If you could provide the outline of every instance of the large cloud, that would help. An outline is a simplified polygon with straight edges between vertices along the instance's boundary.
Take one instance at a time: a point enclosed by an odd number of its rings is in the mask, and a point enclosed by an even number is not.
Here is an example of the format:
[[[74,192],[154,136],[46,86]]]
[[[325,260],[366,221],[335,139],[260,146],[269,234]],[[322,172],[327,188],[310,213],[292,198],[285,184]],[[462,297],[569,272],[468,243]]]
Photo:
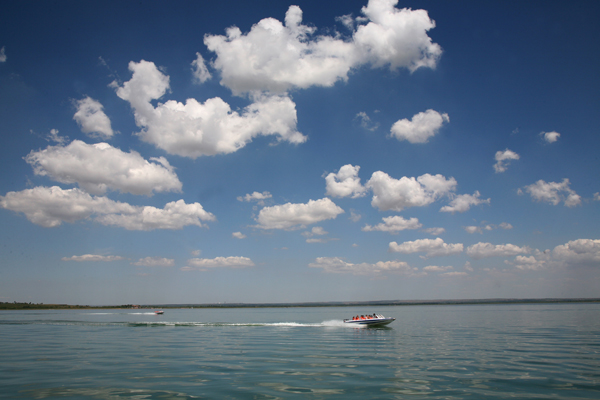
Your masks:
[[[338,214],[344,213],[344,210],[331,201],[328,197],[318,200],[310,200],[307,204],[299,203],[289,203],[263,208],[256,219],[259,224],[257,227],[264,229],[290,229],[299,228],[326,220],[336,218]]]
[[[439,130],[445,122],[449,122],[449,117],[447,113],[441,114],[434,110],[430,109],[425,112],[421,112],[413,116],[412,120],[404,119],[396,121],[391,128],[391,135],[395,137],[399,140],[406,140],[412,143],[427,143],[430,137],[434,136]]]
[[[439,174],[435,175],[425,174],[417,178],[411,177],[403,177],[398,180],[381,171],[373,173],[371,179],[367,182],[366,187],[373,190],[372,206],[377,208],[382,211],[392,210],[395,211],[401,211],[405,208],[417,206],[425,206],[431,204],[440,197],[448,194],[455,190],[457,183],[454,178],[447,179]]]
[[[403,230],[415,229],[419,229],[422,225],[417,218],[410,218],[408,221],[401,216],[391,216],[382,218],[384,222],[374,226],[366,225],[361,229],[364,231],[379,231],[388,232],[392,234],[396,234]]]
[[[307,138],[296,130],[297,116],[294,102],[288,96],[276,96],[256,95],[253,102],[240,113],[231,110],[230,106],[220,98],[213,98],[201,103],[190,97],[185,104],[172,100],[158,104],[155,108],[150,102],[162,97],[169,88],[169,77],[161,73],[152,62],[142,61],[138,63],[130,61],[129,68],[133,73],[132,79],[117,89],[117,95],[130,103],[134,111],[136,122],[142,129],[137,135],[143,140],[156,146],[172,154],[194,158],[201,156],[232,153],[242,148],[255,137],[261,135],[274,135],[281,141],[288,141],[295,144],[303,143]]]
[[[531,252],[531,249],[527,247],[521,247],[511,244],[494,245],[490,243],[479,242],[479,243],[469,246],[466,251],[469,256],[476,259],[491,257],[501,257],[512,256],[520,254],[526,254]]]
[[[334,197],[345,197],[350,196],[354,198],[365,196],[366,188],[361,185],[358,175],[360,167],[348,164],[343,166],[342,166],[337,174],[333,173],[329,173],[326,177],[326,195]]]
[[[126,153],[105,143],[101,143],[90,145],[78,140],[75,140],[67,146],[50,146],[44,150],[32,151],[25,159],[34,169],[35,174],[50,177],[59,182],[68,184],[75,183],[88,192],[94,194],[104,194],[108,189],[140,195],[151,195],[155,192],[163,192],[168,191],[181,192],[182,185],[170,164],[164,157],[150,159],[155,162],[149,162],[134,151]]]
[[[552,253],[553,260],[560,263],[565,266],[573,266],[584,265],[600,267],[600,240],[596,239],[578,239],[569,242],[563,245],[556,246],[553,250]]]
[[[368,263],[355,264],[349,263],[338,257],[318,257],[314,262],[309,264],[309,267],[314,268],[321,268],[328,273],[349,273],[357,275],[379,274],[385,272],[392,272],[406,274],[413,274],[418,270],[409,266],[406,262],[400,261],[380,261],[374,264]]]
[[[95,217],[95,221],[105,225],[119,226],[129,230],[179,229],[189,225],[204,226],[201,221],[215,221],[214,215],[205,211],[199,203],[186,204],[183,200],[167,203],[163,209],[150,206],[133,206],[129,204],[111,200],[105,197],[93,196],[79,189],[72,189],[64,190],[59,187],[38,187],[17,192],[9,192],[4,196],[0,196],[0,207],[17,212],[22,212],[31,222],[44,227],[55,227],[60,225],[64,222],[72,223],[80,220]]]
[[[85,133],[91,136],[96,136],[105,139],[111,138],[114,134],[112,129],[110,120],[103,110],[103,107],[101,103],[89,97],[84,98],[84,99],[76,101],[77,112],[75,113],[73,118],[79,125],[83,133]]]
[[[389,243],[389,251],[407,254],[422,252],[426,253],[426,257],[433,257],[453,255],[461,253],[463,250],[463,244],[460,243],[452,244],[445,243],[440,237],[435,239],[421,239],[413,241],[408,241],[400,244],[393,242]]]
[[[441,48],[427,36],[427,31],[434,28],[435,24],[424,10],[396,9],[397,0],[372,0],[361,10],[367,18],[358,18],[356,22],[369,21],[364,25],[359,25],[351,40],[345,41],[341,38],[323,35],[314,35],[316,29],[302,24],[302,10],[297,6],[290,6],[285,17],[285,25],[273,18],[266,18],[256,23],[246,35],[237,27],[228,28],[225,35],[205,35],[204,44],[217,55],[213,66],[221,72],[221,84],[229,88],[236,94],[257,91],[283,92],[295,88],[307,88],[311,86],[331,86],[339,80],[346,80],[351,69],[367,64],[377,67],[389,66],[391,70],[403,67],[413,71],[421,67],[434,68],[441,54]]]
[[[569,207],[573,207],[581,204],[581,197],[569,187],[571,182],[566,178],[561,182],[547,182],[540,180],[533,184],[524,187],[525,191],[529,193],[534,200],[542,202],[548,202],[554,205],[558,205],[562,200],[565,206]],[[522,194],[522,189],[519,189],[519,194]]]

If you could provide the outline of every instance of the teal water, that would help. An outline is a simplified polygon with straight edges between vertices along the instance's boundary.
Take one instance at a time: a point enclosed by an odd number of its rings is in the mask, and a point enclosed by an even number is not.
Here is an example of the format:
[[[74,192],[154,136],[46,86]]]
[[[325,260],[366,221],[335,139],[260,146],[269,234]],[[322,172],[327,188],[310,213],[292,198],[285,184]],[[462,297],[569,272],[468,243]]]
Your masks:
[[[3,342],[0,352],[0,398],[27,399],[407,399],[600,399],[600,304],[576,304],[402,306],[369,308],[344,307],[308,308],[214,309],[167,309],[161,317],[145,311],[132,310],[0,311],[0,332]],[[376,313],[398,318],[388,328],[360,328],[345,326],[341,320],[356,314]]]

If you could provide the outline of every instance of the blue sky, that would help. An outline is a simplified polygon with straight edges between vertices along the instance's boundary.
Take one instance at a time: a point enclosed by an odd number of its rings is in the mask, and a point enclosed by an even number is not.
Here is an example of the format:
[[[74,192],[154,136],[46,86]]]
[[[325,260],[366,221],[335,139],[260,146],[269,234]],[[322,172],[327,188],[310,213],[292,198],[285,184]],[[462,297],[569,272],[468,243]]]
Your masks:
[[[5,4],[0,19],[0,227],[0,301],[88,304],[349,301],[409,299],[600,297],[599,77],[600,7],[597,2],[416,1],[366,0],[362,1],[237,2],[14,2]]]

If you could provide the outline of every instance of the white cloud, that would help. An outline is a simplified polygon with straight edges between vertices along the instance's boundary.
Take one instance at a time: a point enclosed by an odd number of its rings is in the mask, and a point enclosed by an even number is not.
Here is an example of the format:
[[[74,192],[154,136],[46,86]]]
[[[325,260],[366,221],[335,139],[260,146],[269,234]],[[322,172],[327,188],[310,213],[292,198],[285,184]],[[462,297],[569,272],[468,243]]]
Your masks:
[[[455,271],[450,271],[452,272],[448,272],[441,274],[441,276],[446,277],[457,277],[468,276],[468,274],[467,272]]]
[[[593,196],[594,201],[600,201],[600,192],[596,192],[595,194],[594,192],[594,198]]]
[[[244,147],[255,137],[261,135],[276,135],[278,140],[297,144],[305,142],[307,138],[296,130],[297,116],[294,102],[288,96],[276,96],[256,95],[253,102],[240,113],[231,110],[230,106],[220,98],[213,98],[201,103],[192,98],[188,99],[185,104],[172,100],[153,106],[149,101],[161,98],[169,88],[169,77],[161,73],[153,63],[142,60],[140,63],[130,62],[129,68],[133,73],[132,79],[117,89],[117,95],[130,103],[133,109],[137,125],[143,129],[136,134],[144,141],[153,144],[169,153],[195,159],[200,156],[232,153]]]
[[[481,227],[477,226],[465,226],[464,228],[466,232],[472,234],[477,233],[481,234],[483,233]]]
[[[384,222],[379,224],[375,226],[365,225],[362,229],[362,231],[379,231],[388,232],[392,234],[396,234],[403,230],[415,229],[419,229],[422,225],[417,218],[410,218],[409,220],[405,219],[401,216],[392,216],[381,218]]]
[[[366,187],[373,190],[372,206],[377,208],[382,211],[392,210],[398,212],[409,207],[429,205],[440,197],[447,195],[455,189],[457,183],[454,178],[447,179],[439,174],[435,175],[425,174],[417,178],[411,177],[403,177],[398,180],[381,171],[376,171],[372,176],[370,180],[366,183]]]
[[[413,71],[421,67],[434,68],[441,54],[441,48],[432,42],[426,32],[436,26],[425,10],[396,9],[397,0],[370,0],[367,7],[363,7],[362,11],[366,18],[359,18],[356,22],[369,21],[366,25],[359,25],[351,41],[346,41],[341,38],[323,35],[315,35],[316,28],[302,25],[302,10],[297,6],[290,6],[285,16],[285,25],[273,18],[266,18],[253,25],[249,33],[243,34],[238,27],[227,28],[225,35],[205,35],[204,44],[217,55],[213,66],[221,72],[221,84],[229,88],[236,94],[258,91],[284,92],[294,88],[307,88],[311,86],[331,86],[339,80],[347,80],[350,70],[368,63],[377,68],[389,65],[391,70],[403,67]],[[353,26],[347,15],[344,19],[346,27]]]
[[[3,46],[0,50],[0,62],[5,62],[7,61],[7,57],[5,53],[5,47]]]
[[[453,267],[451,266],[435,266],[431,265],[433,266],[427,266],[423,268],[424,271],[429,272],[444,272],[453,269]]]
[[[322,227],[313,227],[311,231],[306,231],[302,233],[303,236],[308,237],[316,236],[320,236],[328,234],[327,230],[326,232]]]
[[[62,136],[58,135],[59,131],[56,129],[51,129],[46,139],[47,140],[51,142],[54,142],[60,145],[64,145],[68,140],[68,136]]]
[[[581,197],[569,187],[570,184],[569,179],[565,178],[561,183],[553,182],[547,182],[540,180],[534,184],[524,187],[525,191],[529,193],[534,200],[542,202],[548,202],[554,205],[558,205],[562,201],[564,201],[564,205],[568,207],[573,207],[581,204]],[[518,194],[522,194],[522,190],[520,188]]]
[[[104,142],[90,145],[76,139],[67,146],[50,146],[44,150],[32,151],[25,159],[33,168],[36,175],[48,176],[59,182],[68,184],[76,183],[83,189],[92,194],[103,194],[109,189],[139,195],[151,195],[155,192],[181,192],[182,185],[172,167],[164,157],[152,158],[153,163],[146,160],[134,151],[126,153]]]
[[[350,164],[342,166],[337,174],[333,173],[329,173],[325,178],[326,182],[326,195],[334,197],[346,197],[351,196],[352,198],[363,197],[366,193],[366,188],[361,185],[358,173],[361,166],[353,166]]]
[[[552,143],[556,142],[561,135],[560,134],[560,133],[553,131],[549,132],[541,132],[540,134],[547,143]]]
[[[589,266],[600,267],[600,240],[596,239],[578,239],[569,242],[563,245],[556,246],[552,252],[552,256],[553,260],[563,266]]]
[[[422,252],[426,253],[425,256],[429,258],[433,257],[453,255],[461,253],[463,250],[463,244],[459,243],[453,244],[447,244],[440,238],[434,239],[421,239],[413,241],[409,241],[399,244],[395,242],[389,243],[389,251],[407,254]]]
[[[360,125],[361,127],[370,131],[374,131],[378,129],[380,123],[376,123],[372,121],[370,117],[365,113],[367,112],[360,112],[356,114],[355,119],[356,119],[360,121]]]
[[[101,103],[89,97],[87,97],[81,100],[75,101],[77,111],[72,118],[78,123],[82,132],[90,136],[105,139],[111,138],[114,134],[112,129],[110,120],[103,110],[103,107]]]
[[[344,211],[327,197],[319,200],[310,200],[307,204],[299,203],[289,203],[263,208],[256,219],[259,224],[257,227],[264,229],[292,229],[320,222],[326,220],[335,218]]]
[[[89,261],[94,262],[110,262],[124,260],[125,258],[120,256],[108,255],[108,256],[89,254],[78,256],[74,255],[70,257],[65,257],[61,258],[62,261],[66,261],[85,262]]]
[[[211,75],[206,66],[203,58],[201,54],[197,52],[197,58],[192,63],[192,71],[195,82],[200,84],[203,83],[211,78]]]
[[[189,259],[186,267],[181,268],[182,271],[190,271],[194,270],[201,271],[207,271],[214,268],[232,268],[236,269],[250,267],[255,265],[251,258],[243,257],[231,256],[233,257],[217,257],[213,259],[203,259],[197,258]]]
[[[497,151],[495,155],[496,164],[494,164],[494,169],[496,173],[505,172],[508,167],[510,160],[517,160],[521,157],[518,154],[508,149],[502,151]]]
[[[272,197],[271,193],[267,191],[260,193],[256,191],[251,194],[247,194],[244,196],[239,196],[238,195],[237,200],[242,202],[245,201],[247,202],[256,201],[260,204],[264,204],[264,200],[268,199]]]
[[[513,226],[509,223],[504,222],[502,223],[498,226],[502,229],[508,230],[513,229]]]
[[[411,268],[406,262],[400,261],[388,261],[384,262],[380,261],[373,264],[367,263],[355,264],[349,263],[338,257],[317,257],[314,262],[309,264],[309,267],[314,268],[322,268],[327,273],[350,273],[356,275],[361,275],[378,274],[388,272],[398,273],[412,275],[417,272],[417,268]]]
[[[173,267],[175,264],[175,260],[166,258],[158,257],[144,257],[146,258],[141,258],[136,262],[132,263],[132,265],[140,266],[153,267]]]
[[[441,208],[440,211],[445,212],[458,212],[462,213],[468,211],[471,206],[483,204],[489,204],[492,199],[479,199],[480,193],[479,191],[475,191],[473,195],[464,194],[456,196],[448,205]]]
[[[444,233],[445,233],[445,229],[440,227],[432,227],[434,228],[430,228],[424,229],[425,232],[430,234],[434,236],[438,236]]]
[[[79,189],[72,189],[64,190],[59,187],[53,187],[38,187],[17,192],[9,192],[4,196],[0,196],[0,207],[17,212],[22,212],[31,222],[44,227],[56,227],[65,222],[71,223],[96,216],[94,220],[104,225],[119,226],[129,230],[180,229],[188,225],[204,226],[201,221],[215,221],[214,215],[205,211],[199,203],[186,204],[183,200],[167,203],[163,209],[147,206],[133,206],[126,203],[116,202],[105,197],[93,196]]]
[[[112,225],[122,227],[128,230],[142,230],[146,231],[158,229],[162,229],[179,230],[186,226],[193,225],[204,227],[201,221],[215,221],[214,215],[205,211],[199,203],[186,204],[184,200],[180,200],[167,203],[163,209],[161,209],[151,206],[136,207],[134,212],[129,213],[111,214],[106,214],[96,217],[96,221],[104,225]]]
[[[354,210],[351,210],[349,219],[354,222],[358,222],[362,217],[362,215],[361,215]]]
[[[538,260],[533,256],[517,256],[513,262],[505,261],[506,264],[513,265],[518,269],[523,270],[540,270],[544,268],[546,262],[543,260]]]
[[[246,234],[245,236],[242,232],[236,232],[232,233],[232,235],[233,238],[242,239],[246,238]]]
[[[434,110],[430,109],[424,112],[421,112],[413,116],[412,120],[404,119],[396,121],[391,128],[391,135],[395,137],[399,140],[406,140],[412,143],[427,143],[429,138],[437,134],[439,130],[445,122],[449,122],[449,117],[447,113],[441,114]]]
[[[526,254],[531,252],[531,249],[527,247],[521,247],[511,244],[494,245],[490,243],[479,242],[479,243],[472,245],[467,248],[466,253],[471,257],[477,259],[485,258],[490,257],[501,257],[512,256],[525,253]]]

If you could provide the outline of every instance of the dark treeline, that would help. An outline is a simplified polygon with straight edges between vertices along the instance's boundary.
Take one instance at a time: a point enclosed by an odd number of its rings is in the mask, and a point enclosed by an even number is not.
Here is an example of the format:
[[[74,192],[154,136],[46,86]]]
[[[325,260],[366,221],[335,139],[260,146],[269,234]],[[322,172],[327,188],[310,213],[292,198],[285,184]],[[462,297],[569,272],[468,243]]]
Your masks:
[[[207,304],[170,304],[136,305],[129,304],[123,305],[96,306],[82,305],[54,304],[15,302],[0,302],[0,310],[53,309],[113,309],[117,308],[121,309],[144,308],[280,308],[303,307],[345,307],[350,306],[359,307],[368,306],[372,307],[381,306],[405,306],[428,305],[469,305],[502,304],[526,304],[549,303],[581,303],[600,302],[600,298],[546,298],[542,299],[473,299],[451,300],[402,300],[380,301],[350,302],[317,302],[295,303],[229,303]]]

